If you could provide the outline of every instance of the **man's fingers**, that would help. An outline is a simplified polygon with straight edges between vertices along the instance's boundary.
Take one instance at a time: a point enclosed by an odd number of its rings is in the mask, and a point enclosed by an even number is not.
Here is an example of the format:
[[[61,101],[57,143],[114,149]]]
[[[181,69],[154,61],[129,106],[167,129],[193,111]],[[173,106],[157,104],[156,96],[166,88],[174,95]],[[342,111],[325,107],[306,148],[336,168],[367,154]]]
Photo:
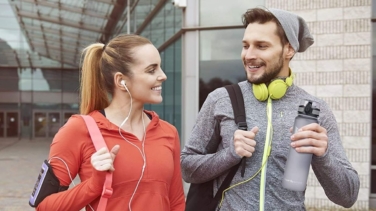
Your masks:
[[[309,130],[312,131],[316,131],[317,133],[321,133],[325,132],[326,134],[326,129],[320,126],[320,125],[316,123],[313,123],[306,125],[301,128],[300,131],[305,131]]]
[[[240,130],[236,130],[234,134],[234,139],[237,140],[244,139],[242,138],[254,139],[259,130],[260,129],[256,126],[254,127],[249,131]]]
[[[256,135],[259,130],[260,129],[256,126],[254,127],[250,130],[250,131],[254,133]]]
[[[249,146],[254,147],[256,146],[256,141],[252,139],[247,139],[247,138],[243,140],[244,143]]]
[[[296,141],[297,140],[311,138],[319,140],[327,140],[327,134],[325,133],[319,133],[316,131],[309,130],[305,130],[305,131],[298,132],[292,135],[291,138],[292,141]]]

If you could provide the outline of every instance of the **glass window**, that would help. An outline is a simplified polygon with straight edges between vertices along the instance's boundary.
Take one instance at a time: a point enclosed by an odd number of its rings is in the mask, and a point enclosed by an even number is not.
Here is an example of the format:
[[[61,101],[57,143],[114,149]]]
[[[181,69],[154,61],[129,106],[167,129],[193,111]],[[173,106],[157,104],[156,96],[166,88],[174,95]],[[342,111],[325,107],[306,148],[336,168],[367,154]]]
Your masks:
[[[22,78],[18,80],[19,86],[19,90],[24,91],[32,91],[32,79],[22,79]]]
[[[182,107],[181,103],[182,99],[181,100],[182,91],[181,86],[182,88],[182,75],[181,71],[182,67],[181,62],[181,55],[182,51],[181,44],[181,39],[180,39],[176,41],[174,45],[175,49],[174,54],[174,78],[172,79],[174,82],[174,118],[173,123],[178,130],[180,135],[181,133],[181,115]]]
[[[1,17],[0,28],[5,29],[18,29],[20,28],[16,18],[12,17]]]
[[[376,193],[376,183],[373,181],[376,181],[376,170],[372,170],[371,173],[371,193],[374,194]]]
[[[376,23],[374,23],[372,24],[373,32],[373,36],[372,34],[373,40],[373,57],[372,70],[373,80],[372,87],[373,85],[372,92],[372,105],[374,105],[376,105]],[[373,106],[372,111],[372,149],[371,154],[372,152],[372,161],[371,165],[375,165],[376,167],[376,110]],[[376,192],[372,192],[375,193],[376,195]],[[374,182],[372,183],[376,183],[376,182]]]
[[[10,68],[0,67],[0,91],[18,91],[18,77],[17,68]]]
[[[135,9],[136,17],[136,27],[139,28],[144,21],[145,19],[158,3],[158,0],[139,0]]]
[[[142,31],[141,36],[145,37],[149,39],[151,38],[151,28],[149,24],[146,28],[145,26],[145,29]],[[157,45],[156,47],[158,47]]]
[[[170,2],[166,2],[166,4],[159,10],[157,14],[153,19],[142,32],[141,35],[150,39],[153,44],[158,48],[159,47],[181,29],[182,25],[181,24],[181,20],[182,16],[181,9],[173,7]]]
[[[63,73],[63,79],[62,84],[63,92],[78,92],[79,90],[79,73],[78,71],[73,69],[74,70],[64,70]]]
[[[164,71],[167,77],[167,79],[164,83],[163,92],[163,96],[164,100],[163,101],[165,108],[165,112],[164,119],[169,122],[173,124],[173,118],[174,112],[173,114],[174,102],[174,90],[175,86],[174,75],[175,71],[174,70],[174,59],[175,61],[174,54],[174,45],[170,45],[162,54],[162,56],[164,63],[163,65]]]
[[[376,105],[376,3],[372,1],[372,58],[372,71],[371,73],[373,77],[372,82],[372,105]],[[372,123],[371,121],[372,127],[371,135],[372,137],[371,158],[371,166],[376,167],[376,111],[375,106],[372,106]],[[375,169],[371,171],[371,194],[376,194],[376,171]]]
[[[200,26],[215,26],[238,25],[242,25],[242,20],[241,16],[246,10],[254,7],[261,6],[265,5],[265,0],[251,0],[253,1],[240,0],[220,1],[220,3],[216,0],[200,0]],[[225,16],[222,14],[226,14]]]
[[[39,75],[35,74],[34,77],[39,77],[41,76],[46,79],[61,79],[62,77],[62,73],[61,69],[48,69],[45,68],[41,69],[41,71],[42,75]]]
[[[180,135],[181,127],[181,38],[174,43],[169,46],[163,51],[161,53],[162,64],[162,68],[166,75],[168,79],[163,83],[162,92],[163,100],[161,104],[146,105],[144,109],[154,110],[160,117],[160,118],[172,124],[176,127]]]
[[[154,45],[158,47],[164,43],[165,39],[165,7],[163,7],[153,19],[150,26],[151,26],[151,37],[149,38]]]
[[[0,78],[18,78],[17,68],[1,67],[0,68]]]
[[[56,84],[59,81],[53,80],[48,80],[48,81],[45,79],[33,79],[32,83],[32,87],[33,91],[56,91],[56,87],[55,87],[54,86],[50,88],[50,85],[54,85],[56,86]],[[58,84],[60,84],[59,82]]]
[[[215,89],[222,86],[245,80],[245,73],[240,56],[242,47],[242,43],[241,42],[243,37],[244,29],[229,30],[220,30],[200,31],[200,53],[199,70],[200,80],[199,84],[200,94],[199,107],[201,107],[208,94]]]
[[[9,78],[1,79],[1,76],[0,79],[1,80],[0,87],[0,91],[16,91],[20,90],[18,88],[18,81],[20,81],[16,78]]]

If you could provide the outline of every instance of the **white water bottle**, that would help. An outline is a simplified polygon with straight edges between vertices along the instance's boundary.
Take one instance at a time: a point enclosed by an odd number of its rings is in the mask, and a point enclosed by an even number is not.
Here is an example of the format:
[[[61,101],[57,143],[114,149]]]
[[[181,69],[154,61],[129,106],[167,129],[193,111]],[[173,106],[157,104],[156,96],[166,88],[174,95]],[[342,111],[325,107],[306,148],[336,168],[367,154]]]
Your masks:
[[[284,188],[295,191],[304,191],[306,188],[309,170],[312,158],[312,153],[300,153],[290,146],[290,151],[286,163],[282,185]],[[295,133],[302,127],[309,124],[314,123],[318,123],[318,118],[320,110],[316,102],[309,101],[305,101],[304,104],[301,104],[298,109],[298,114],[295,120],[293,129],[293,133]]]

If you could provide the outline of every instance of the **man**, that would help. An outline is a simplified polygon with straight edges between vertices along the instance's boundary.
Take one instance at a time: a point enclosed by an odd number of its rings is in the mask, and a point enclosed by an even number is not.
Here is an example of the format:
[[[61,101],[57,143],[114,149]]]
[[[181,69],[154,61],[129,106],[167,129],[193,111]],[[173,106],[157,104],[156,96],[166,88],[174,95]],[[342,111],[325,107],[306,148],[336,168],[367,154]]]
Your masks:
[[[237,130],[229,96],[224,88],[219,88],[209,94],[198,115],[197,122],[193,129],[191,136],[181,154],[181,161],[183,177],[186,182],[193,183],[202,183],[216,178],[213,184],[215,194],[226,176],[230,168],[240,162],[242,157],[246,158],[246,168],[244,178],[239,168],[230,185],[238,184],[226,192],[221,205],[221,210],[305,210],[305,192],[288,190],[282,186],[284,171],[291,145],[298,152],[309,153],[313,154],[311,165],[318,180],[324,189],[328,198],[335,203],[347,208],[352,206],[357,199],[359,188],[359,179],[357,173],[348,160],[342,146],[337,124],[333,114],[325,102],[309,94],[292,83],[293,76],[289,67],[290,61],[296,52],[303,52],[313,43],[313,39],[304,20],[299,16],[283,10],[254,8],[246,12],[243,16],[243,21],[245,28],[241,56],[245,69],[247,80],[239,83],[243,95],[249,131]],[[319,124],[314,123],[303,127],[296,134],[290,134],[299,105],[306,100],[316,102],[320,105]],[[221,141],[216,153],[209,154],[205,148],[215,134],[214,129],[219,122]],[[264,148],[267,138],[271,136],[271,152],[264,163]],[[264,173],[266,180],[261,179]]]

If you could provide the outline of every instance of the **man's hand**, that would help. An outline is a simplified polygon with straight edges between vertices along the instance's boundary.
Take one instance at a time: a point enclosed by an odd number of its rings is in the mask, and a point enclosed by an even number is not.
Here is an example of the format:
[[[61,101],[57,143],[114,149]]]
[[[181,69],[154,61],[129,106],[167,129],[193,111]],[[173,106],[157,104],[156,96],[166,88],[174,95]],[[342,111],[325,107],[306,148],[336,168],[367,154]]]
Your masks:
[[[111,150],[110,152],[108,151],[106,147],[104,147],[100,149],[91,156],[91,163],[94,168],[98,171],[113,171],[115,170],[113,164],[113,162],[118,152],[120,147],[119,145],[115,145]]]
[[[255,151],[256,142],[254,139],[258,131],[259,130],[257,126],[256,126],[249,131],[240,130],[236,130],[234,134],[234,142],[235,150],[236,154],[240,156],[241,157],[251,157],[253,152]]]
[[[317,156],[322,156],[326,152],[328,145],[328,140],[327,133],[326,129],[322,127],[316,123],[312,123],[301,128],[294,134],[291,137],[292,142],[291,145],[297,152],[307,153],[311,153]]]

